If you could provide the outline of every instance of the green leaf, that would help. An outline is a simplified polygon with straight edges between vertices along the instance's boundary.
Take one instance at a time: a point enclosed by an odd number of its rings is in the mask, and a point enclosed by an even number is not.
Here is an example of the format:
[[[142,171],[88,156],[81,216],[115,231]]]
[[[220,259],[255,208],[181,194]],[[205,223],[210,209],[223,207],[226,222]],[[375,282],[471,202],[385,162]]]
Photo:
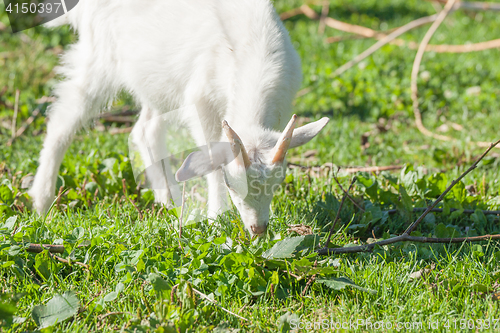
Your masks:
[[[440,223],[436,226],[435,231],[435,236],[438,238],[447,238],[458,237],[459,233],[454,227],[450,226],[446,226],[442,223]]]
[[[9,324],[11,324],[13,319],[14,314],[17,312],[17,307],[16,309],[15,303],[10,300],[5,300],[0,299],[0,328],[1,326],[1,321],[4,320]],[[2,294],[2,298],[5,298],[4,294],[3,296]]]
[[[470,289],[476,292],[481,292],[486,293],[490,291],[490,288],[483,284],[476,283],[476,284],[471,285]]]
[[[150,273],[148,277],[148,279],[152,285],[154,290],[158,293],[162,294],[165,293],[171,289],[171,288],[170,284],[166,281],[159,275],[155,273]]]
[[[74,292],[70,291],[63,294],[54,296],[46,305],[38,305],[33,308],[32,313],[32,317],[36,324],[40,328],[45,328],[61,322],[77,314],[79,306],[79,300]]]
[[[283,240],[278,242],[270,249],[264,252],[262,255],[265,259],[270,259],[289,258],[293,257],[294,252],[302,250],[306,248],[311,248],[319,242],[319,236],[315,235],[306,235],[308,236],[289,237]]]
[[[49,279],[53,272],[57,272],[57,264],[53,262],[53,261],[48,255],[45,251],[41,253],[37,254],[35,258],[35,264],[34,266],[36,270],[41,277],[46,280]]]
[[[114,300],[118,297],[118,293],[114,291],[109,293],[103,298],[105,302],[109,302]]]
[[[79,239],[83,237],[85,233],[85,230],[81,227],[77,227],[73,230],[72,235],[75,239]]]
[[[213,244],[218,245],[224,244],[226,242],[226,238],[227,238],[225,235],[214,239],[213,242]]]
[[[359,183],[363,185],[365,192],[373,201],[377,201],[378,199],[378,194],[377,196],[378,188],[378,182],[372,178],[367,178],[361,175],[358,175],[357,180]]]
[[[345,277],[341,277],[339,278],[322,279],[316,280],[316,283],[324,284],[326,286],[332,289],[337,290],[341,290],[349,286],[359,290],[365,292],[373,294],[376,294],[376,290],[364,288],[359,286],[349,279]]]
[[[17,219],[18,216],[16,215],[8,218],[5,222],[0,228],[5,228],[10,231],[12,231],[14,229]]]
[[[11,189],[6,185],[1,185],[0,188],[0,201],[8,205],[10,205],[13,203],[14,197],[14,196]]]
[[[399,192],[401,196],[401,200],[405,211],[407,212],[411,212],[413,209],[413,204],[412,199],[411,199],[403,185],[400,185],[399,190]]]
[[[451,191],[456,200],[460,203],[462,203],[465,199],[467,196],[467,191],[465,188],[465,184],[461,181],[460,180],[452,189],[452,191]]]
[[[479,244],[475,244],[473,245],[472,246],[472,253],[474,257],[478,258],[484,256],[484,252],[482,246]]]

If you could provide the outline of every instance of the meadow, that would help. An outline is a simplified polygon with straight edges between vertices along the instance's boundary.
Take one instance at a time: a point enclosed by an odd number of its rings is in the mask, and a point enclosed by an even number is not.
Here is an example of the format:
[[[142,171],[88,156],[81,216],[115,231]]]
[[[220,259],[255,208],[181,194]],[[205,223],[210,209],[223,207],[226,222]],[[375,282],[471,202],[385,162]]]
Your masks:
[[[419,104],[426,128],[455,139],[443,142],[422,134],[415,125],[409,80],[416,51],[406,46],[387,45],[338,77],[335,70],[376,42],[370,38],[362,38],[327,27],[319,33],[319,22],[298,14],[283,21],[302,60],[304,79],[294,107],[302,122],[329,117],[331,122],[311,143],[289,152],[290,170],[274,200],[267,236],[254,239],[246,232],[235,209],[226,213],[214,224],[185,218],[181,237],[179,233],[180,207],[169,210],[154,203],[151,190],[136,185],[128,153],[128,123],[102,117],[77,135],[62,163],[57,186],[60,197],[45,217],[34,213],[27,191],[43,142],[51,90],[59,78],[53,73],[59,56],[77,37],[67,26],[53,30],[37,27],[12,35],[2,2],[0,6],[0,332],[98,332],[249,332],[326,331],[318,323],[347,331],[398,330],[415,331],[497,331],[500,327],[500,247],[497,240],[454,244],[403,242],[376,247],[370,252],[322,256],[316,252],[334,226],[329,248],[354,246],[400,235],[420,215],[417,209],[426,207],[485,151],[473,142],[500,140],[500,48],[468,53],[425,52],[418,79]],[[487,213],[500,209],[500,156],[496,148],[437,205],[442,211],[428,214],[412,235],[445,238],[500,234],[499,214]],[[441,7],[428,1],[405,0],[330,0],[329,17],[379,31],[389,31],[418,18],[435,14]],[[500,12],[457,10],[448,16],[430,41],[434,44],[460,45],[499,39]],[[119,114],[139,108],[124,92],[105,114]],[[337,177],[345,190],[356,176],[351,192],[356,204],[346,199],[334,223],[344,194],[332,176],[341,167]],[[430,25],[424,25],[399,37],[408,42],[420,42]],[[28,252],[32,244],[63,245],[63,253]],[[301,6],[302,0],[274,0],[278,14]],[[395,166],[394,171],[346,173],[347,168]],[[12,121],[17,103],[16,131],[26,126],[22,134],[12,140]],[[320,14],[323,6],[311,2],[310,7]]]

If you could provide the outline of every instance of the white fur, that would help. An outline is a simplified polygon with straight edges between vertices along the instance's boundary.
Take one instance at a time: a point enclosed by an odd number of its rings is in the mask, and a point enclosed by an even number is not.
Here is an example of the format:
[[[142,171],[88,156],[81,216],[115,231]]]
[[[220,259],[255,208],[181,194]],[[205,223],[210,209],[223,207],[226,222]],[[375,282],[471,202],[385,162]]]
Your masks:
[[[53,26],[69,23],[78,33],[79,39],[63,57],[60,73],[66,78],[54,89],[57,100],[51,107],[46,137],[40,159],[40,165],[30,194],[37,212],[45,212],[53,201],[58,170],[64,154],[75,133],[109,103],[121,89],[128,90],[143,107],[137,124],[143,124],[154,117],[183,106],[196,105],[204,130],[192,132],[197,143],[227,141],[222,132],[221,121],[225,119],[241,138],[258,170],[269,168],[267,155],[280,134],[273,130],[282,130],[290,118],[293,98],[301,83],[301,68],[299,58],[292,46],[287,32],[268,0],[81,0],[73,10],[49,24]],[[270,198],[245,204],[245,199],[230,193],[248,229],[257,226],[259,231],[265,230],[269,216]],[[208,175],[209,191],[209,210],[216,216],[223,204],[223,173],[219,170]],[[302,136],[294,136],[295,146],[309,141],[327,123],[323,121],[302,131]],[[171,196],[168,190],[157,190],[155,194],[158,201],[168,203]],[[163,177],[159,171],[151,170],[147,177]],[[162,133],[148,133],[160,139]]]

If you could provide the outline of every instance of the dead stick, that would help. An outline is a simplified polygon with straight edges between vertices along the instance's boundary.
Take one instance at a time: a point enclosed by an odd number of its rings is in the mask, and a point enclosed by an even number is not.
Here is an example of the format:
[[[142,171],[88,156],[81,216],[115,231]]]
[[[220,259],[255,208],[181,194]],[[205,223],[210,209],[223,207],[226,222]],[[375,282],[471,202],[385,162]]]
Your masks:
[[[141,212],[134,202],[131,200],[127,194],[126,185],[126,180],[124,179],[122,179],[123,192],[128,201],[131,203],[138,213],[140,219],[142,220],[143,218],[143,216]]]
[[[56,255],[52,254],[49,251],[49,255],[53,258],[63,263],[70,264],[70,261],[66,259],[60,257]],[[75,264],[85,268],[85,269],[89,270],[89,266],[86,264],[79,262],[73,262],[72,260],[71,264]]]
[[[26,130],[29,126],[36,118],[40,113],[40,111],[39,109],[35,109],[32,114],[25,122],[16,132],[14,137],[8,140],[10,141],[7,142],[7,146],[11,146],[14,140],[22,135]]]
[[[369,28],[364,27],[347,23],[334,19],[330,17],[325,17],[323,20],[324,24],[334,29],[346,32],[353,33],[367,37],[372,37],[377,36],[378,32]],[[300,7],[304,15],[311,19],[316,20],[321,20],[322,16],[318,15],[313,9],[306,4],[305,4]]]
[[[11,132],[11,140],[13,140],[15,138],[16,134],[16,127],[17,119],[19,104],[19,98],[20,92],[18,88],[16,91],[15,100],[14,113],[12,121]]]
[[[407,229],[404,233],[405,235],[409,235],[420,223],[425,217],[444,197],[462,178],[476,168],[478,163],[491,151],[491,149],[500,143],[500,139],[494,143],[490,144],[490,146],[474,163],[470,168],[460,175],[457,179],[453,181],[443,193],[434,201],[432,205],[428,207],[422,215],[411,225]],[[456,0],[449,0],[454,1]]]
[[[304,297],[309,287],[316,278],[317,274],[313,274],[307,282],[305,287],[302,293],[303,298]],[[317,264],[317,260],[316,259],[313,265],[313,268],[316,268]]]
[[[500,211],[480,210],[484,215],[500,215]],[[462,213],[465,214],[472,214],[476,212],[476,210],[466,209],[464,209]],[[413,208],[413,212],[423,212],[428,209],[426,208],[421,207],[423,208]],[[441,213],[445,210],[444,209],[438,208],[434,208],[429,212],[436,212]],[[394,214],[398,212],[398,210],[396,209],[393,209],[389,210],[383,211],[389,214]],[[451,207],[450,212],[459,211],[459,209],[452,208]]]
[[[347,253],[370,252],[376,245],[380,246],[392,244],[400,242],[413,242],[422,243],[445,244],[456,243],[488,241],[486,240],[500,239],[500,235],[489,235],[469,237],[449,238],[443,238],[421,237],[406,235],[402,235],[382,240],[374,243],[357,246],[332,248],[323,248],[315,251],[320,255],[326,255]]]
[[[331,248],[325,247],[315,251],[321,255],[327,255],[345,253],[354,253],[371,251],[376,245],[381,246],[404,241],[410,241],[426,243],[455,243],[481,241],[492,239],[500,239],[500,235],[488,235],[471,237],[455,238],[435,238],[410,236],[410,234],[433,208],[437,205],[452,188],[466,175],[471,171],[476,168],[478,163],[488,154],[491,149],[500,143],[500,139],[497,142],[490,144],[490,146],[476,161],[470,168],[460,175],[460,177],[453,181],[450,185],[420,217],[411,225],[407,229],[402,235],[373,243],[353,247]]]
[[[101,320],[101,321],[110,316],[117,315],[130,315],[130,313],[128,312],[110,312],[99,316],[98,319]]]
[[[181,246],[182,249],[181,241],[182,233],[182,223],[184,211],[185,197],[185,187],[186,183],[184,181],[183,185],[182,198],[181,208],[181,212],[179,220],[179,243]]]
[[[349,187],[346,194],[343,196],[339,207],[338,209],[334,220],[328,236],[324,246],[328,246],[329,243],[335,227],[340,214],[340,212],[342,208],[344,203],[347,196],[347,193],[351,191],[353,185],[356,180],[356,176],[355,178],[354,176]]]
[[[445,141],[453,141],[451,137],[434,133],[430,131],[423,125],[421,113],[419,109],[418,96],[418,88],[417,81],[420,65],[427,46],[430,40],[435,32],[451,10],[457,0],[448,0],[443,10],[438,14],[438,16],[429,29],[422,40],[416,54],[411,73],[411,97],[413,101],[413,107],[416,125],[419,131],[425,135],[433,138]]]
[[[34,253],[40,253],[44,251],[44,250],[48,250],[51,253],[64,253],[65,249],[63,245],[40,244],[39,244],[30,244],[26,249],[27,252]]]
[[[334,179],[340,188],[347,197],[359,210],[363,212],[365,211],[349,194],[342,186],[339,181],[335,174],[332,171],[332,175]]]
[[[423,25],[427,24],[436,20],[439,14],[435,14],[430,16],[420,18],[409,23],[399,28],[385,37],[357,56],[345,64],[340,67],[334,72],[334,76],[339,76],[352,67],[378,50],[379,49],[390,42],[408,31]]]
[[[500,11],[500,5],[499,3],[487,2],[464,2],[460,2],[454,6],[457,7],[468,10],[485,10]],[[446,0],[426,0],[429,1],[436,2],[444,4],[446,3]]]
[[[61,254],[65,252],[65,247],[62,245],[42,244],[30,244],[26,247],[26,251],[32,253],[40,253],[44,251],[44,250],[48,250],[51,253],[57,253]],[[87,246],[88,245],[81,244],[76,247],[78,248],[82,248]]]
[[[58,194],[56,200],[56,207],[58,210],[60,206],[60,202],[64,188],[64,186],[60,186]]]
[[[458,141],[450,136],[435,133],[427,129],[422,122],[422,113],[420,112],[418,100],[418,87],[417,80],[421,62],[428,44],[435,32],[451,10],[452,10],[456,0],[449,0],[443,10],[439,13],[437,18],[427,32],[421,42],[413,63],[411,74],[411,98],[413,102],[413,113],[415,117],[415,123],[419,131],[423,134],[434,139],[445,141]],[[479,147],[489,147],[489,142],[468,142]]]
[[[495,48],[500,48],[500,38],[488,41],[469,44],[456,45],[440,44],[428,44],[424,50],[439,53],[465,53],[482,51]],[[380,40],[386,37],[387,35],[381,32],[375,32],[377,33],[373,35],[357,35],[353,37],[346,38],[337,36],[333,37],[328,37],[326,40],[327,43],[335,43],[347,39],[354,39],[373,38]],[[419,45],[412,41],[407,41],[397,38],[388,43],[390,44],[408,48],[414,50],[418,49]]]
[[[417,82],[418,74],[421,62],[427,46],[434,33],[450,11],[452,10],[456,0],[449,0],[443,10],[439,13],[437,18],[427,32],[421,42],[416,55],[412,69],[411,78],[411,96],[413,103],[413,108],[416,126],[421,133],[432,138],[443,141],[456,141],[456,139],[448,136],[435,133],[429,130],[423,125],[422,116],[419,108],[418,95],[418,86]],[[487,142],[469,142],[480,147],[486,147],[490,144]]]
[[[494,48],[500,48],[500,39],[493,40],[471,44],[457,45],[427,45],[425,50],[440,53],[463,53],[481,51]],[[409,47],[412,48],[416,48],[414,44],[410,42]]]
[[[325,0],[324,2],[323,0],[323,5],[321,15],[319,24],[318,29],[318,33],[321,35],[323,35],[325,30],[326,22],[324,21],[328,18],[330,1],[329,0]]]
[[[237,314],[226,309],[219,304],[218,303],[218,302],[209,298],[208,296],[194,288],[193,287],[193,291],[199,295],[206,300],[207,300],[215,305],[224,311],[240,319],[245,321],[249,321],[249,320],[245,318],[240,316]]]
[[[304,14],[303,13],[300,7],[281,13],[280,16],[281,20],[283,20],[283,21],[295,16],[302,14]]]

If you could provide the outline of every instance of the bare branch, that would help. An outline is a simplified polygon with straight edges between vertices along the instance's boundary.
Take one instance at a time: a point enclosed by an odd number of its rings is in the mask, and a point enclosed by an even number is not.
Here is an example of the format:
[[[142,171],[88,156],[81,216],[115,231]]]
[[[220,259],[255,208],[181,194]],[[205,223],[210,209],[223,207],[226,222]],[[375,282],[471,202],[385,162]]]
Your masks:
[[[369,48],[345,64],[340,67],[334,72],[334,76],[338,76],[340,75],[355,65],[375,52],[382,47],[408,31],[426,24],[433,22],[438,18],[438,13],[430,16],[420,18],[409,23],[399,28],[385,37],[380,40]]]
[[[500,234],[469,237],[453,238],[442,238],[420,237],[403,234],[403,235],[369,244],[365,244],[360,246],[333,248],[324,248],[316,250],[317,253],[321,255],[327,255],[347,253],[351,253],[368,252],[372,251],[375,246],[382,246],[392,244],[399,242],[405,242],[407,241],[425,243],[435,243],[446,244],[453,243],[474,242],[492,240],[500,239]]]
[[[495,211],[487,210],[479,210],[485,215],[500,215],[500,210]],[[461,212],[464,214],[472,214],[476,212],[476,210],[466,209],[465,209]],[[423,212],[428,209],[426,208],[413,208],[413,212]],[[442,213],[444,210],[440,208],[434,208],[429,212],[433,212]],[[393,209],[389,210],[383,211],[388,213],[389,214],[394,214],[398,212],[398,210],[396,209]],[[459,209],[452,208],[451,207],[450,212],[458,211]]]
[[[411,97],[413,101],[413,108],[415,117],[416,125],[420,132],[426,135],[440,140],[447,141],[454,140],[450,137],[434,133],[426,129],[422,122],[422,117],[419,108],[417,79],[420,66],[426,47],[435,32],[451,10],[457,0],[448,0],[445,7],[440,13],[427,32],[421,42],[416,55],[412,69],[411,78]]]
[[[478,11],[487,10],[496,11],[500,11],[500,3],[486,2],[462,2],[462,1],[455,5],[454,9],[459,8],[461,8],[467,10],[474,10]],[[426,1],[437,2],[442,4],[446,4],[446,0],[428,0]]]
[[[18,89],[16,90],[15,101],[14,112],[12,121],[11,132],[11,140],[13,140],[15,138],[16,134],[16,125],[18,112],[19,106],[19,98],[20,92]]]
[[[325,30],[326,22],[324,21],[328,18],[330,1],[329,0],[325,0],[324,2],[323,0],[322,14],[321,12],[320,22],[318,28],[318,33],[321,35],[323,35]]]
[[[453,181],[443,193],[434,201],[432,205],[428,207],[422,215],[411,225],[407,229],[404,234],[409,235],[418,225],[425,217],[444,197],[462,178],[476,168],[478,163],[490,152],[492,148],[493,148],[500,143],[500,139],[494,143],[490,144],[490,146],[474,163],[470,168],[460,175],[457,179]],[[451,0],[449,1],[455,1]]]
[[[365,210],[350,196],[348,192],[344,190],[344,189],[340,183],[338,179],[334,173],[332,173],[332,175],[334,179],[340,188],[353,204],[361,211],[364,212]]]
[[[286,20],[295,16],[303,14],[302,10],[300,7],[281,13],[280,16],[281,20]]]
[[[427,208],[424,212],[415,222],[411,224],[403,234],[399,236],[369,244],[365,244],[360,246],[336,248],[327,248],[325,247],[316,251],[318,254],[323,255],[346,253],[354,253],[371,251],[376,245],[381,246],[395,243],[397,242],[410,241],[426,243],[455,243],[480,241],[492,239],[500,239],[500,235],[488,235],[471,237],[453,238],[436,238],[424,237],[410,236],[410,234],[419,224],[425,217],[444,197],[462,178],[476,168],[478,163],[497,145],[500,143],[500,139],[497,142],[490,144],[490,146],[474,163],[469,169],[464,172],[455,180],[447,188],[434,202],[431,206]]]
[[[325,17],[323,20],[325,25],[334,29],[350,33],[354,33],[366,37],[370,37],[368,38],[374,37],[380,33],[374,30],[362,26],[356,25],[351,24],[334,19],[330,17]],[[323,18],[319,15],[311,8],[305,4],[300,7],[304,15],[311,19],[316,20],[320,20]]]
[[[341,211],[344,204],[345,200],[348,195],[348,192],[350,192],[356,180],[356,176],[355,178],[354,176],[349,187],[342,199],[331,228],[326,241],[324,245],[325,247],[328,246],[329,243],[335,227],[339,218],[340,212]]]
[[[183,182],[182,200],[180,217],[179,220],[179,243],[182,249],[181,241],[182,235],[182,225],[184,212],[185,200],[185,190],[186,182]]]
[[[250,322],[249,321],[249,320],[243,317],[242,317],[235,313],[228,310],[223,307],[216,301],[211,299],[205,294],[194,288],[193,287],[193,291],[199,295],[204,299],[207,300],[215,305],[224,311],[242,320]]]
[[[40,253],[44,251],[44,250],[48,250],[51,253],[60,253],[60,254],[64,253],[65,249],[63,245],[42,244],[29,244],[27,248],[26,249],[27,252],[34,253]]]
[[[126,186],[126,180],[124,179],[122,179],[122,183],[123,191],[124,195],[129,202],[131,203],[138,213],[138,215],[141,220],[143,219],[143,215],[139,208],[137,206],[129,196],[128,197]]]
[[[63,263],[68,264],[75,264],[79,266],[83,267],[88,270],[89,270],[89,266],[86,264],[76,261],[71,261],[71,262],[68,260],[60,257],[56,255],[52,254],[49,251],[49,256],[50,256],[55,259]]]

